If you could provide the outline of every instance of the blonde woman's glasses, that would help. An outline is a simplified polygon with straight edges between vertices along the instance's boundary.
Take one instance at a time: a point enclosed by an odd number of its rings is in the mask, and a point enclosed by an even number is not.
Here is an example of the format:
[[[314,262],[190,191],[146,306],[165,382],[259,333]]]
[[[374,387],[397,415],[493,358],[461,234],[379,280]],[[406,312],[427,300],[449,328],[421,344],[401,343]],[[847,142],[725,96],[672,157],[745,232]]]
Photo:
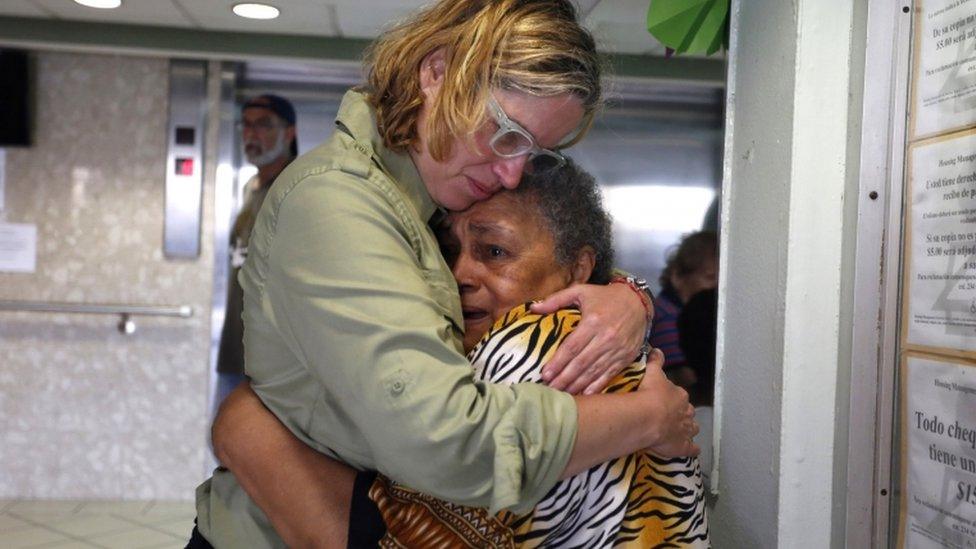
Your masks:
[[[503,158],[512,158],[528,154],[528,161],[525,168],[526,172],[536,174],[548,172],[559,168],[565,164],[565,158],[560,154],[554,151],[539,147],[530,132],[514,121],[509,118],[493,96],[489,94],[487,104],[489,113],[499,128],[490,139],[489,145],[494,154]]]

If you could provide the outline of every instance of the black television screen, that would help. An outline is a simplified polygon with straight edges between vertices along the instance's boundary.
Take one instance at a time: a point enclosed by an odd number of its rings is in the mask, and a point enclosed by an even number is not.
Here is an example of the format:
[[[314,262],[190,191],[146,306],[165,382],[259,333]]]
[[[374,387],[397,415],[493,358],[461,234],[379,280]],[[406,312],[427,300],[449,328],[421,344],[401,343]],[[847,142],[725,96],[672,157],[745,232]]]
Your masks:
[[[27,52],[16,50],[0,49],[0,147],[11,146],[28,146],[32,143],[30,137],[29,72],[29,61]]]

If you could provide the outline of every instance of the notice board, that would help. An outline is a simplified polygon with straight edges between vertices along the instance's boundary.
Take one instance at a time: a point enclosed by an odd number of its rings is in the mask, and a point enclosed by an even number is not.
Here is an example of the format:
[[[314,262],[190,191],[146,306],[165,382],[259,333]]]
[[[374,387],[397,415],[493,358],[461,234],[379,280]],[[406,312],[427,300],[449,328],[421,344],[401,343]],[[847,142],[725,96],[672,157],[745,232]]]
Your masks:
[[[898,409],[900,482],[898,546],[908,548],[976,548],[976,0],[918,0],[914,3],[912,66],[910,90],[904,221]]]

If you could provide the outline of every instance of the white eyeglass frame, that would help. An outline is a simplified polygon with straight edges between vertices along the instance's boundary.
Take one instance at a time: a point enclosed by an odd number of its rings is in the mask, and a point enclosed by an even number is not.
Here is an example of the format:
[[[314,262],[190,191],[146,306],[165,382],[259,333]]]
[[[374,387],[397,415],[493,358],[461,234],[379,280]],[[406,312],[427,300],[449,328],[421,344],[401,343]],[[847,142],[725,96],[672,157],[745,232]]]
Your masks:
[[[527,155],[529,163],[537,156],[544,156],[551,157],[556,163],[544,171],[554,170],[563,166],[567,159],[555,151],[539,147],[531,133],[516,122],[509,118],[492,94],[489,94],[487,102],[488,112],[499,128],[489,140],[489,146],[494,154],[503,158],[512,158]],[[527,140],[529,145],[526,150],[513,153],[502,153],[496,147],[496,143],[505,135],[513,132],[519,134]]]

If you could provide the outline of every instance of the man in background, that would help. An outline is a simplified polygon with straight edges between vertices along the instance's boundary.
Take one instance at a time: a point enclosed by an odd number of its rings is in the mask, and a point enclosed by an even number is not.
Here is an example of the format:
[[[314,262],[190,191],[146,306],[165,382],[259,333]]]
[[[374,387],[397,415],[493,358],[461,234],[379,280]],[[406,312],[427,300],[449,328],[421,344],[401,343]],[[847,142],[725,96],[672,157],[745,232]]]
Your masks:
[[[254,222],[269,189],[280,172],[297,156],[296,115],[292,102],[279,96],[267,94],[252,98],[243,105],[240,126],[244,153],[248,161],[257,167],[258,171],[245,185],[243,204],[233,225],[230,237],[230,255],[231,269],[225,315],[217,361],[218,382],[215,397],[215,410],[231,390],[244,379],[243,330],[242,312],[243,300],[243,291],[238,281],[238,273],[246,258],[249,238]]]

